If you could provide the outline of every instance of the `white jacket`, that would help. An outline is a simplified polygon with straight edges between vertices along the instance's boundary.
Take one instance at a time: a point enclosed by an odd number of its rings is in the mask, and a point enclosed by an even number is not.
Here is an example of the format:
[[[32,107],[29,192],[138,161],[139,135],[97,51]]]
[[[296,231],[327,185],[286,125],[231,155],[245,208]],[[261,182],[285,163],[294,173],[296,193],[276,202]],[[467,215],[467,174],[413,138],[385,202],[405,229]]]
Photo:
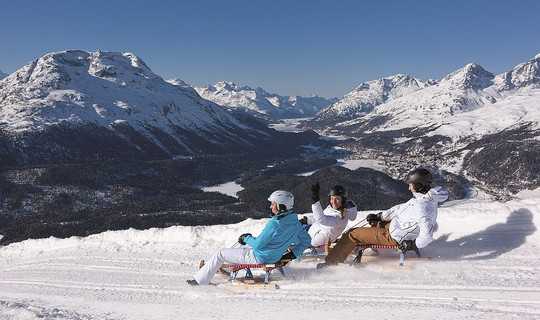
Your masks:
[[[324,245],[327,238],[330,238],[333,242],[341,235],[347,225],[349,220],[354,221],[357,216],[357,208],[353,201],[346,201],[350,206],[347,210],[344,220],[342,219],[339,211],[332,208],[330,205],[323,211],[321,204],[319,201],[312,205],[313,216],[307,221],[312,224],[308,231],[312,239],[310,244],[313,246],[317,246]]]
[[[389,231],[393,239],[400,243],[404,240],[416,240],[416,247],[421,248],[426,247],[433,239],[433,228],[435,224],[437,216],[437,207],[439,202],[445,201],[448,197],[448,192],[443,188],[439,186],[434,186],[426,194],[414,193],[414,197],[406,203],[397,205],[383,212],[381,216],[381,220],[386,221],[391,221]]]

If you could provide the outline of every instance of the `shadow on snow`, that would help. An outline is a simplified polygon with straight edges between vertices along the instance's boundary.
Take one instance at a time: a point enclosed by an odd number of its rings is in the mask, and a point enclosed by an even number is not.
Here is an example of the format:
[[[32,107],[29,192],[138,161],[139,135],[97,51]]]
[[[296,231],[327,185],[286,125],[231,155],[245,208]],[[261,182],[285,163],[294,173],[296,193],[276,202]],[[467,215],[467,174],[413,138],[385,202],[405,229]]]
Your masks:
[[[525,243],[526,237],[534,233],[537,229],[533,222],[533,215],[531,211],[525,208],[521,208],[510,213],[505,223],[500,223],[490,226],[484,230],[450,241],[448,239],[451,233],[445,234],[432,242],[426,249],[426,253],[430,252],[435,256],[440,256],[440,260],[484,260],[497,258],[501,255],[519,247]]]

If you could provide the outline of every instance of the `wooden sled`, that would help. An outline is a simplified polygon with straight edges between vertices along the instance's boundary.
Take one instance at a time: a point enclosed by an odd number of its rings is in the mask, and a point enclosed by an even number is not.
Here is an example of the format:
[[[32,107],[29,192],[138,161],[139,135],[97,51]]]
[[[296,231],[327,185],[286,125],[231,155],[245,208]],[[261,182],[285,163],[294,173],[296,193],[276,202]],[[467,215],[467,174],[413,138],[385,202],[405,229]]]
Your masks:
[[[235,289],[279,289],[279,286],[275,284],[269,284],[270,281],[279,279],[275,278],[270,278],[269,274],[272,269],[281,268],[282,274],[284,274],[282,267],[285,263],[279,262],[275,264],[243,264],[245,265],[224,263],[217,272],[224,277],[229,279],[229,284],[228,288]],[[263,268],[265,271],[265,278],[254,277],[251,271],[251,268]],[[246,277],[237,277],[238,272],[243,269],[246,269]],[[201,260],[199,264],[199,268],[203,267],[206,261]],[[241,285],[231,285],[236,282]]]
[[[219,269],[218,273],[225,277],[228,277],[228,282],[232,283],[236,282],[240,283],[247,284],[248,289],[277,289],[280,287],[269,282],[272,281],[276,281],[285,277],[285,273],[283,267],[288,261],[280,261],[273,264],[230,264],[226,263]],[[253,276],[252,269],[261,268],[264,272],[264,278]],[[270,277],[271,272],[276,269],[280,272],[282,277]],[[245,277],[238,277],[238,272],[245,269],[246,273]]]
[[[399,268],[404,268],[409,269],[412,267],[404,265],[405,256],[406,252],[399,250],[399,245],[387,245],[365,244],[361,244],[356,246],[358,253],[354,259],[354,263],[361,263],[363,256],[364,251],[369,248],[377,252],[377,250],[382,249],[391,249],[398,250],[399,254],[399,265],[394,267]],[[419,249],[415,249],[416,257],[407,257],[407,260],[411,259],[420,260],[430,260],[430,257],[422,257],[421,253],[420,253]],[[372,256],[365,256],[368,257],[374,257]],[[390,267],[392,266],[387,266]]]
[[[411,267],[404,265],[404,260],[430,260],[430,257],[423,257],[418,249],[415,250],[416,256],[414,257],[406,257],[406,252],[400,251],[398,245],[388,245],[366,244],[359,244],[356,248],[358,252],[355,257],[353,256],[354,263],[358,264],[362,262],[363,257],[368,259],[378,257],[376,256],[363,256],[364,251],[369,248],[373,250],[378,253],[378,249],[390,249],[397,250],[399,253],[399,261],[398,265],[379,265],[379,267],[386,268],[411,269]],[[325,251],[325,255],[328,255],[329,250],[333,248],[337,242],[333,242],[328,238],[325,243],[324,247]],[[312,247],[315,248],[321,248],[319,247]],[[322,257],[319,254],[318,257]],[[301,257],[304,258],[304,256]]]

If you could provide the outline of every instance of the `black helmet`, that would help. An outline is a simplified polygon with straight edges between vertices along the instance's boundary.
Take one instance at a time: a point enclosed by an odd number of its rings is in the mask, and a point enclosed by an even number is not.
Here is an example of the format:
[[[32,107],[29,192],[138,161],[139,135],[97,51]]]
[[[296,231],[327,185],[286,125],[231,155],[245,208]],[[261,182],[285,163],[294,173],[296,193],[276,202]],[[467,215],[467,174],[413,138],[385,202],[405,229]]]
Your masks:
[[[338,196],[347,197],[347,192],[345,188],[343,186],[339,185],[335,185],[330,189],[329,196]]]
[[[334,185],[330,190],[329,194],[329,198],[332,196],[341,196],[342,198],[341,207],[339,208],[344,208],[347,200],[347,193],[346,189],[343,186],[339,185]]]
[[[410,172],[407,178],[406,182],[413,185],[414,189],[418,192],[425,193],[431,188],[431,184],[433,180],[433,176],[428,170],[423,168],[419,168]]]

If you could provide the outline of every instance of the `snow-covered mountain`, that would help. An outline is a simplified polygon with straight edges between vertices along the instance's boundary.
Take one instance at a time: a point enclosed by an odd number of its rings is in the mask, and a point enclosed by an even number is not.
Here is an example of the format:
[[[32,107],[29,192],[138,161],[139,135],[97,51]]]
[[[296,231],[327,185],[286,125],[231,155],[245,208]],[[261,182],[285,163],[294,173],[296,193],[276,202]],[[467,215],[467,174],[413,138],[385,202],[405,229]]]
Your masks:
[[[8,74],[4,73],[0,70],[0,80],[8,76]]]
[[[377,106],[410,94],[423,88],[434,84],[433,80],[424,83],[419,80],[408,75],[399,74],[392,77],[388,77],[363,83],[351,92],[347,94],[339,101],[321,111],[310,123],[311,126],[321,127],[325,127],[327,123],[334,124],[344,121],[355,119],[366,115],[373,111],[376,106]]]
[[[239,108],[257,117],[267,120],[274,121],[282,119],[293,118],[313,117],[321,110],[337,101],[337,99],[328,100],[324,98],[316,96],[309,97],[291,96],[281,96],[267,92],[261,88],[253,89],[247,86],[241,87],[232,82],[222,81],[214,85],[208,85],[204,87],[194,87],[201,97],[214,102],[220,105],[232,108]],[[172,79],[170,83],[177,83],[177,79]]]
[[[518,89],[530,87],[536,88],[540,88],[540,65],[540,53],[532,59],[516,66],[513,70],[509,71],[497,76],[495,83],[497,84],[497,88],[501,91],[506,91],[514,89]]]
[[[140,58],[130,53],[98,52],[71,50],[49,54],[28,64],[0,81],[0,145],[4,151],[3,164],[50,163],[122,157],[142,159],[170,158],[176,155],[188,155],[204,152],[225,152],[266,150],[261,144],[277,142],[279,133],[269,129],[245,113],[228,110],[200,97],[194,89],[186,85],[173,85],[152,72]]]
[[[441,168],[467,176],[471,179],[499,189],[507,189],[512,192],[540,186],[539,170],[537,166],[540,160],[540,96],[539,54],[532,59],[520,64],[510,71],[495,75],[472,63],[448,75],[441,80],[423,83],[409,76],[399,75],[365,83],[347,95],[340,101],[330,106],[311,121],[305,123],[304,128],[311,128],[323,133],[330,133],[356,137],[356,142],[350,142],[349,147],[371,156],[406,165],[413,162]],[[400,168],[393,174],[398,175],[408,169]]]
[[[540,86],[539,65],[540,55],[517,66],[512,70],[496,76],[476,64],[469,64],[438,81],[432,80],[424,83],[408,75],[398,75],[364,83],[348,94],[341,100],[325,109],[307,125],[311,127],[320,128],[331,126],[328,130],[334,130],[345,127],[358,133],[399,130],[406,128],[431,128],[441,126],[452,126],[453,136],[469,136],[473,128],[475,134],[495,133],[508,127],[508,122],[501,121],[498,113],[492,118],[491,125],[486,122],[480,125],[476,123],[464,127],[460,125],[466,118],[478,118],[479,114],[490,115],[512,100],[526,100],[532,102],[539,93]],[[521,107],[508,116],[519,115],[512,123],[519,121],[532,121],[540,119],[540,110],[536,103],[520,103]],[[466,115],[477,110],[473,117]],[[499,122],[500,125],[493,127],[494,122]],[[344,119],[351,120],[342,124]]]

